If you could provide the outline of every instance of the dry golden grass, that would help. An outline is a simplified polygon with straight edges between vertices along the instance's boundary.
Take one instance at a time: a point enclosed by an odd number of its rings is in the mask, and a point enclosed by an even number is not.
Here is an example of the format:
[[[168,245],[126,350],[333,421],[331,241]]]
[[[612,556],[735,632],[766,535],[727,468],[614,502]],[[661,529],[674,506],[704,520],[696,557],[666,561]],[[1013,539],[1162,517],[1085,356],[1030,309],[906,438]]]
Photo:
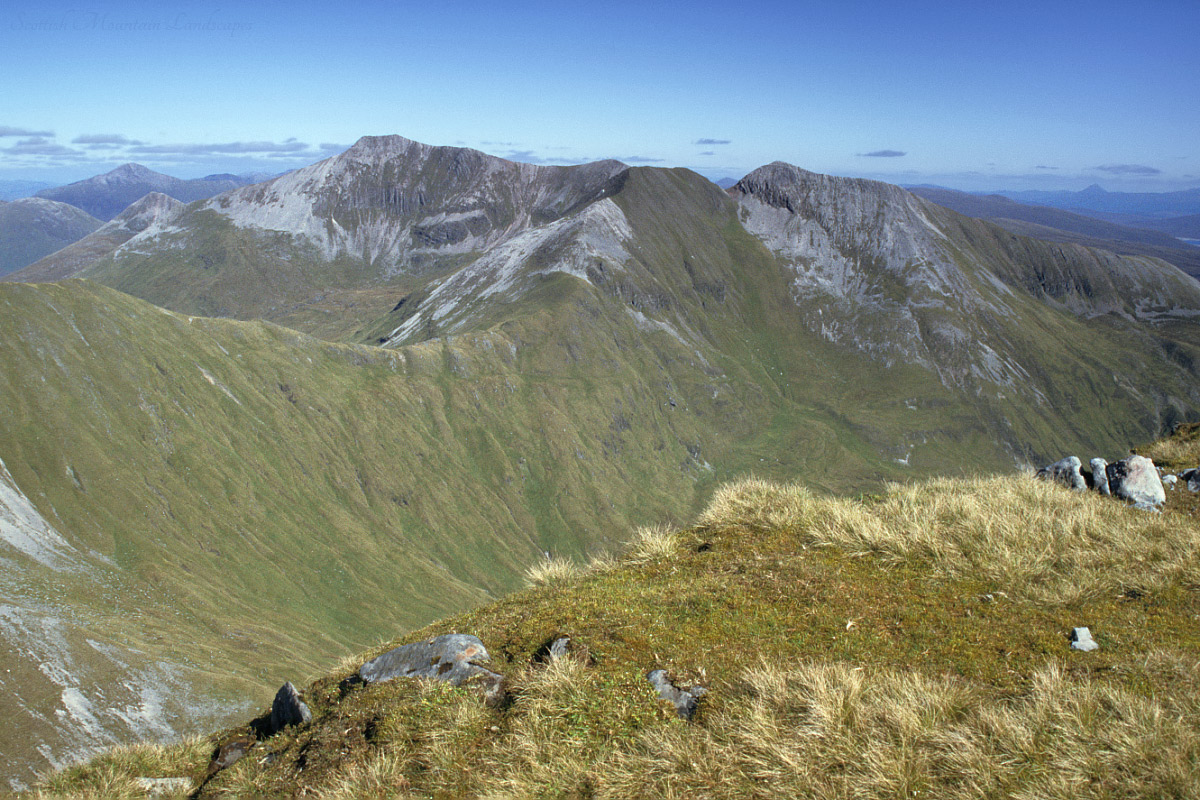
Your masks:
[[[1200,797],[1200,733],[1196,726],[1196,697],[1182,707],[1166,705],[1099,683],[1069,678],[1054,664],[1040,672],[1029,695],[1015,700],[990,699],[966,684],[894,671],[871,673],[842,664],[816,664],[787,669],[765,665],[744,672],[744,683],[731,703],[704,726],[663,726],[644,733],[636,747],[616,754],[592,775],[598,798],[829,797],[961,798]],[[1195,672],[1195,664],[1175,667]]]
[[[628,550],[623,556],[623,560],[632,564],[643,564],[668,560],[678,552],[680,546],[678,533],[665,525],[657,525],[638,528]]]
[[[556,557],[543,561],[539,561],[525,570],[525,578],[528,585],[533,586],[554,586],[569,583],[583,573],[583,569],[567,558]]]
[[[1172,435],[1158,440],[1147,446],[1138,448],[1138,452],[1150,458],[1157,464],[1180,470],[1200,466],[1200,423],[1191,423],[1178,425]]]
[[[33,796],[41,800],[54,800],[70,798],[77,800],[87,800],[107,798],[142,798],[147,794],[137,781],[137,777],[185,777],[187,766],[199,761],[206,761],[211,751],[211,743],[206,737],[191,737],[174,744],[140,744],[112,748],[88,762],[51,774]]]
[[[889,484],[881,496],[858,500],[818,496],[802,487],[751,479],[721,487],[699,521],[709,528],[784,529],[809,546],[836,546],[851,554],[868,552],[886,560],[924,562],[952,577],[970,575],[992,581],[1016,595],[1045,602],[1068,603],[1126,589],[1155,590],[1172,580],[1197,581],[1200,528],[1186,518],[1138,511],[1110,498],[1074,491],[1024,475],[973,479],[941,479],[919,484]]]

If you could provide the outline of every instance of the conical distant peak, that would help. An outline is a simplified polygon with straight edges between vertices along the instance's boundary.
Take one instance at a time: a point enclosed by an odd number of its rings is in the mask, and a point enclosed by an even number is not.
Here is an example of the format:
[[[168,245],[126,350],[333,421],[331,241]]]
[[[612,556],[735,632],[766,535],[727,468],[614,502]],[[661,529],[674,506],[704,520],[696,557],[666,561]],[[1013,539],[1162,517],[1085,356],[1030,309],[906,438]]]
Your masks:
[[[122,165],[107,173],[108,176],[115,177],[135,179],[143,179],[160,176],[160,174],[142,165],[130,162]]]

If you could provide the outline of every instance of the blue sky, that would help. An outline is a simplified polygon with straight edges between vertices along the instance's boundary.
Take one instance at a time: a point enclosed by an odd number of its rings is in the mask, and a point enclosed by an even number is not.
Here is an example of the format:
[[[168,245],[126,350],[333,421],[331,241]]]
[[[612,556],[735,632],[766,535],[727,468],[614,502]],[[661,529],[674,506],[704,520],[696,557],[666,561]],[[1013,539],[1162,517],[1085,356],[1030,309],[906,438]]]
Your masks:
[[[1156,191],[1200,186],[1200,1],[1119,2],[742,2],[551,2],[365,3],[266,2],[243,8],[230,3],[9,1],[0,14],[0,179],[76,181],[130,160],[185,178],[217,172],[283,171],[336,153],[363,135],[397,133],[426,143],[462,145],[534,163],[569,163],[611,157],[635,164],[690,167],[712,178],[735,177],[779,159],[816,171],[967,189],[1081,188],[1095,181],[1112,190]]]

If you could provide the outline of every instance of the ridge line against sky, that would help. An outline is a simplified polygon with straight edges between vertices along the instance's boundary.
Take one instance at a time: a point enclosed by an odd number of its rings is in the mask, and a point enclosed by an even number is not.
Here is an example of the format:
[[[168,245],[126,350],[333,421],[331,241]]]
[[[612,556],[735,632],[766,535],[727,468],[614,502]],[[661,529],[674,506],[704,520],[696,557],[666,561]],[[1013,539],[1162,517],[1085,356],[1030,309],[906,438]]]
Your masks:
[[[185,179],[221,172],[283,172],[338,153],[362,135],[395,133],[430,144],[469,146],[519,162],[572,164],[612,157],[633,165],[686,166],[714,178],[737,177],[777,159],[820,172],[966,189],[1081,188],[1094,182],[1119,191],[1162,191],[1200,186],[1200,109],[1194,94],[1200,71],[1200,3],[1190,0],[976,4],[953,2],[748,2],[736,7],[715,3],[487,3],[470,0],[456,4],[266,2],[243,8],[203,2],[51,2],[8,3],[0,15],[0,61],[7,83],[0,109],[0,178],[64,183],[96,175],[130,160]]]

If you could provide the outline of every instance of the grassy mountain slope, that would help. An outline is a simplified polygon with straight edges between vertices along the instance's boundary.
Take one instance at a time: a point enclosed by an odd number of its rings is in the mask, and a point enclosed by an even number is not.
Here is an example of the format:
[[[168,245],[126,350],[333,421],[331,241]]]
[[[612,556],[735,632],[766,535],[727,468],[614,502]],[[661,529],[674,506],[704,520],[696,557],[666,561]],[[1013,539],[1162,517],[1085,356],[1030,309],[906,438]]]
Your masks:
[[[99,286],[75,283],[1,286],[0,453],[16,487],[68,543],[83,569],[57,597],[60,607],[78,609],[77,639],[117,640],[131,619],[146,619],[136,647],[180,671],[195,693],[184,704],[202,707],[201,696],[249,681],[264,686],[399,627],[411,627],[515,587],[523,570],[545,552],[569,556],[616,545],[615,534],[633,522],[688,514],[710,473],[697,442],[722,450],[769,412],[744,405],[736,395],[671,408],[667,388],[686,355],[668,335],[642,338],[631,320],[607,342],[560,329],[552,311],[492,333],[391,351],[331,345],[271,325],[181,317]],[[62,686],[45,685],[41,703],[18,698],[4,752],[13,765],[36,766],[38,744],[62,758],[74,750],[31,736],[23,718],[77,725],[58,695],[85,693],[107,735],[126,738],[134,727],[102,708],[100,680],[80,686],[61,675]],[[92,583],[93,572],[109,575],[125,600],[109,612]],[[33,587],[61,577],[47,565],[20,591],[41,597]],[[202,675],[178,660],[202,642]],[[737,424],[712,434],[718,410]],[[189,724],[186,717],[156,720],[171,729]],[[570,297],[573,287],[550,286],[545,291]],[[16,567],[5,572],[17,585],[26,579]]]
[[[10,274],[65,246],[93,232],[100,224],[99,220],[72,206],[38,198],[29,198],[0,203],[0,277]]]
[[[531,589],[361,653],[302,689],[313,723],[258,738],[246,724],[162,750],[142,747],[116,751],[47,781],[45,798],[131,794],[133,776],[184,777],[205,797],[237,795],[347,797],[705,797],[820,796],[1048,797],[1197,796],[1200,785],[1200,525],[1174,491],[1162,516],[1138,511],[1112,499],[1011,475],[895,485],[856,500],[823,497],[798,486],[749,479],[722,488],[691,527],[642,529],[621,560],[531,571]],[[511,696],[508,703],[488,709],[478,691],[403,679],[368,686],[352,679],[359,665],[388,648],[449,632],[473,633],[482,639]],[[709,689],[690,723],[656,698],[644,676],[664,668],[679,686],[702,685]],[[241,739],[254,745],[236,765],[213,774],[209,761],[223,743]],[[538,656],[549,640],[568,634],[577,657],[545,663]],[[1087,625],[1101,648],[1084,654],[1069,648],[1068,633]],[[1167,447],[1183,463],[1200,463],[1195,435]]]

